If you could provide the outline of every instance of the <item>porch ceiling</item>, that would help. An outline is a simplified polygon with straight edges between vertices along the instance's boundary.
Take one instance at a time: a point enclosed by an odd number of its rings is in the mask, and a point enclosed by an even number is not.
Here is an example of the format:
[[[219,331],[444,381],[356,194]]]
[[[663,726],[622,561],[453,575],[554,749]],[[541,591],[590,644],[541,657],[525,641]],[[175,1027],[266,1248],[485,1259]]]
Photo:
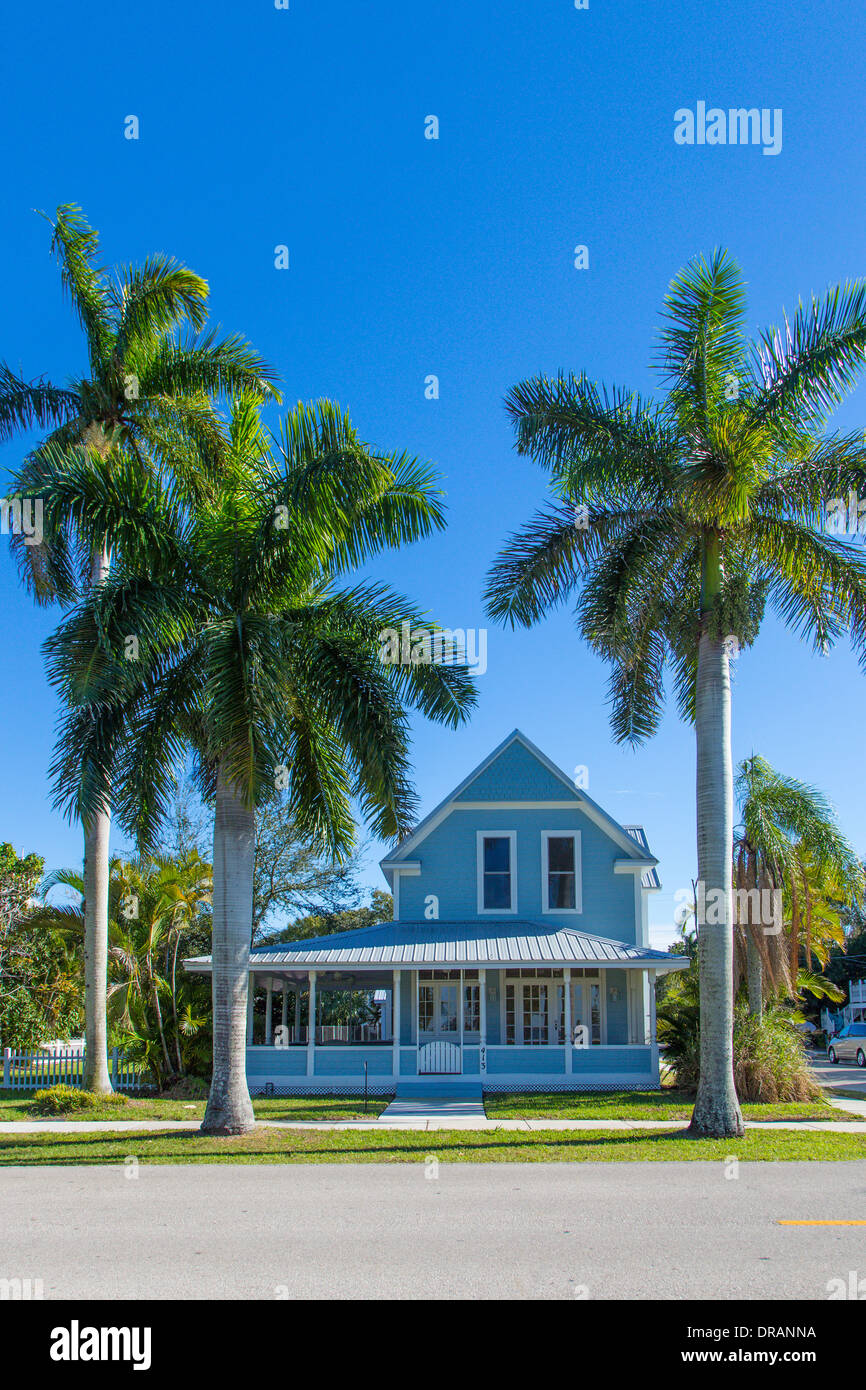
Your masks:
[[[485,922],[394,922],[343,933],[256,949],[250,956],[250,969],[304,970],[313,969],[357,969],[366,971],[387,968],[455,966],[526,966],[553,965],[652,968],[664,971],[686,968],[688,962],[682,957],[617,942],[583,932],[542,922],[511,920]],[[210,957],[186,960],[186,968],[193,971],[210,971]]]

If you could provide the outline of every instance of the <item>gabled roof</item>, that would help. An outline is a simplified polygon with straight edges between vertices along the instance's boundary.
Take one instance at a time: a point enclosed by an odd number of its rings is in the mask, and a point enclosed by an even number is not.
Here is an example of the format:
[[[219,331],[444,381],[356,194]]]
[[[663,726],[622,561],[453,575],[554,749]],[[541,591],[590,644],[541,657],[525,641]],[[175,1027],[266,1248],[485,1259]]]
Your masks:
[[[396,922],[256,949],[250,956],[250,969],[302,970],[315,969],[390,969],[394,967],[433,967],[586,966],[653,968],[665,971],[685,968],[689,963],[684,957],[598,937],[586,932],[536,921],[507,919],[502,921]],[[185,961],[187,970],[210,971],[210,956]]]
[[[562,792],[562,801],[573,801],[576,809],[582,810],[616,842],[628,858],[657,861],[650,852],[644,831],[638,827],[627,829],[617,822],[584,791],[576,787],[573,781],[559,768],[519,729],[514,729],[433,811],[379,863],[388,881],[392,882],[393,868],[409,858],[417,847],[455,807],[468,789],[513,743],[518,742],[553,776]],[[644,850],[643,854],[638,854],[635,848],[636,843]],[[640,830],[640,836],[633,834],[632,830]]]

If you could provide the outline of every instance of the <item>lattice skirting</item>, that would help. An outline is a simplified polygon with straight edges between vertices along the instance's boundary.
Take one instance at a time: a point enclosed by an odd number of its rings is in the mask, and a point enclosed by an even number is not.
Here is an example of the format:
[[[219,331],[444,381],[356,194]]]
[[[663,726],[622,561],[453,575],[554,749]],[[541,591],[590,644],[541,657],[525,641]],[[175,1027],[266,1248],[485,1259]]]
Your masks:
[[[610,1081],[586,1081],[575,1078],[568,1079],[557,1078],[541,1082],[520,1082],[510,1081],[500,1082],[485,1080],[483,1087],[483,1094],[494,1093],[540,1093],[567,1092],[576,1094],[630,1091],[660,1090],[660,1086],[652,1084],[652,1079],[648,1077],[644,1080]]]
[[[363,1086],[357,1088],[341,1085],[338,1090],[324,1086],[313,1088],[294,1085],[277,1085],[268,1083],[263,1086],[250,1085],[250,1096],[258,1098],[279,1097],[350,1099],[362,1099],[365,1093]],[[395,1094],[393,1082],[386,1085],[370,1083],[365,1094],[372,1098],[393,1098]]]
[[[526,1083],[486,1081],[483,1085],[483,1094],[510,1093],[540,1094],[558,1092],[566,1092],[575,1094],[632,1091],[648,1091],[661,1089],[649,1081],[598,1081],[575,1084],[574,1079],[568,1082],[559,1078],[539,1083]],[[312,1088],[293,1085],[278,1086],[269,1084],[261,1087],[250,1086],[250,1095],[257,1098],[272,1097],[351,1099],[364,1098],[364,1087],[352,1088],[342,1085],[339,1090],[322,1087]],[[371,1098],[394,1098],[394,1085],[369,1084],[366,1094]],[[423,1099],[423,1092],[419,1091],[416,1098]],[[448,1077],[443,1077],[442,1081],[447,1084]]]

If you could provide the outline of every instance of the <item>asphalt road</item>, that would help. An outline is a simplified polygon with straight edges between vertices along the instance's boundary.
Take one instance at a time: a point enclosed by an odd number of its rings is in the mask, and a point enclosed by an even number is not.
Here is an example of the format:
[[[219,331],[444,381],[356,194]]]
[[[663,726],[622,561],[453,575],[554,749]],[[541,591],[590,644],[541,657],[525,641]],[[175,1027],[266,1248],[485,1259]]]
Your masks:
[[[866,1220],[866,1162],[740,1163],[737,1178],[727,1178],[723,1164],[440,1164],[436,1176],[430,1165],[140,1166],[134,1180],[118,1168],[5,1169],[0,1175],[0,1278],[42,1278],[45,1298],[405,1299],[827,1298],[828,1280],[866,1277],[866,1227],[780,1226],[779,1219]]]

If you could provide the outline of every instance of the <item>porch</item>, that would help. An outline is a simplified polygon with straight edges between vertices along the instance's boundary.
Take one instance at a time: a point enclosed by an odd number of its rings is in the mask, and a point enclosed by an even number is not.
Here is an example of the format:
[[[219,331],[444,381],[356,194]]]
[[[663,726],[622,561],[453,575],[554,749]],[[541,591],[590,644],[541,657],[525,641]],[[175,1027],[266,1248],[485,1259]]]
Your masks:
[[[253,970],[250,977],[248,1020],[247,1077],[252,1091],[352,1090],[393,1091],[402,1095],[446,1089],[452,1093],[502,1089],[595,1089],[652,1088],[658,1084],[653,978],[648,970],[557,967],[393,969],[389,972]],[[350,1013],[349,1002],[368,1018],[362,1022],[334,1022]]]
[[[591,1090],[644,1089],[659,1085],[654,980],[658,973],[687,967],[687,960],[637,944],[632,945],[549,923],[511,918],[507,921],[392,922],[339,934],[259,948],[251,953],[247,1037],[247,1077],[253,1093],[354,1092],[364,1089],[401,1094],[495,1090]],[[186,961],[188,970],[210,972],[210,957]]]

